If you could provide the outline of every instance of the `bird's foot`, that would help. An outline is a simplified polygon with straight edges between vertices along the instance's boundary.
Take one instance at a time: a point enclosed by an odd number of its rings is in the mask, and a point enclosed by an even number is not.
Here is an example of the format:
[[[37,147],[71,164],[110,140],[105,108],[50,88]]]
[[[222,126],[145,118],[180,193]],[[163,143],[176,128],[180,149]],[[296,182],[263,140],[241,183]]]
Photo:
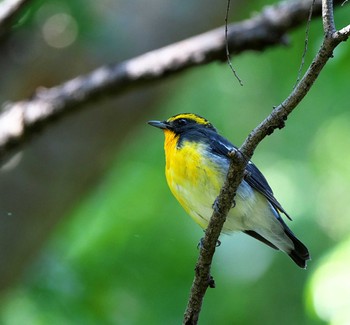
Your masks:
[[[197,245],[197,249],[202,249],[203,247],[203,243],[204,237],[202,237],[198,243]]]
[[[214,211],[218,211],[219,209],[218,201],[218,197],[217,197],[214,202],[212,206],[212,207]],[[231,207],[232,208],[236,207],[236,201],[233,199]]]
[[[203,245],[204,237],[202,237],[197,245],[197,249],[202,249],[203,247]],[[216,245],[216,247],[219,247],[221,245],[221,241],[219,240],[217,240]]]
[[[213,205],[212,203],[212,208],[214,211],[218,211],[219,208],[218,203],[218,196],[214,201]]]

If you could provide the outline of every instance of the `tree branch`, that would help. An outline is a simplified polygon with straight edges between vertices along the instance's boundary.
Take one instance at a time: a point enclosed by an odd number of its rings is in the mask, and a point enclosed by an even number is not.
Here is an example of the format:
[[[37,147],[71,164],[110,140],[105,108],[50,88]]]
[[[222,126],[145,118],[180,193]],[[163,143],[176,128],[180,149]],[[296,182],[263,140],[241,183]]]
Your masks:
[[[12,25],[14,20],[22,10],[31,0],[4,0],[0,5],[0,38],[7,34],[8,31]]]
[[[336,30],[334,18],[333,7],[333,0],[322,1],[322,11],[323,25],[324,31],[326,35],[332,35]]]
[[[332,1],[323,0],[323,18],[325,34],[324,40],[316,56],[303,77],[288,97],[266,117],[264,121],[253,130],[248,136],[241,147],[236,151],[231,153],[231,161],[227,177],[225,183],[218,196],[213,214],[211,218],[202,243],[202,248],[195,269],[195,277],[193,282],[187,307],[184,317],[183,323],[187,325],[192,324],[197,324],[204,296],[208,286],[212,286],[213,280],[210,274],[210,269],[217,242],[227,215],[232,206],[233,200],[238,187],[243,179],[246,166],[258,145],[266,136],[271,134],[275,129],[284,127],[286,118],[297,106],[309,91],[321,71],[327,62],[333,55],[333,51],[339,43],[346,41],[350,34],[350,27],[348,26],[339,31],[333,30],[334,23],[333,18],[333,14]]]
[[[101,67],[84,76],[80,76],[55,87],[38,89],[31,98],[19,102],[3,104],[3,111],[0,115],[0,161],[4,160],[13,149],[19,147],[41,128],[46,127],[53,120],[77,109],[89,102],[99,97],[111,94],[116,95],[124,92],[129,89],[154,82],[189,68],[215,61],[225,61],[225,37],[223,27],[205,33],[145,54],[118,64]],[[229,26],[228,37],[229,46],[232,54],[238,54],[244,51],[251,50],[262,51],[271,46],[285,44],[286,40],[285,33],[304,22],[307,17],[312,0],[301,0],[293,2],[288,1],[264,8],[262,13],[252,18]],[[314,15],[321,15],[321,1],[316,1]]]

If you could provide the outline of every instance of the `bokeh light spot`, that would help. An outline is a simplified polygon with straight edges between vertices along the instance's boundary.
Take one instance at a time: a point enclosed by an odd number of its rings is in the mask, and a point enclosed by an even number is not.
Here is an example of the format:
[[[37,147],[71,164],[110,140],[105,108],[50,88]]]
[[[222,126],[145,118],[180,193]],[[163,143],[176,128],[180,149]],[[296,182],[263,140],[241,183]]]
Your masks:
[[[70,15],[66,13],[58,13],[51,16],[47,19],[43,25],[42,30],[43,37],[46,43],[50,46],[56,48],[64,48],[72,44],[76,40],[78,33],[78,26],[74,18]]]
[[[310,293],[314,310],[321,319],[328,322],[332,325],[345,325],[350,324],[350,283],[349,279],[350,269],[350,241],[348,241],[339,247],[331,254],[326,257],[323,264],[316,271],[312,278],[310,289]]]

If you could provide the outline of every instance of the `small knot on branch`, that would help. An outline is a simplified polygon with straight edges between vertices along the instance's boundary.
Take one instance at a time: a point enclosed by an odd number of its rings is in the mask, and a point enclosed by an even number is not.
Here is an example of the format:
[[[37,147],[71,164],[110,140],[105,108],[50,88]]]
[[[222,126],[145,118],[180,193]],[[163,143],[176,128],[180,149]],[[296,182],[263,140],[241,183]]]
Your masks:
[[[275,128],[274,126],[269,126],[267,129],[267,134],[268,136],[272,134],[274,132]]]
[[[272,123],[272,117],[270,120],[271,125],[273,123],[273,125],[267,126],[267,135],[271,135],[274,131],[276,128],[281,129],[285,127],[285,121],[286,121],[288,117],[288,113],[278,112],[280,109],[281,108],[286,108],[284,107],[283,103],[278,106],[273,106],[274,113],[276,113],[275,116],[274,120]]]
[[[286,113],[284,114],[277,120],[277,125],[275,126],[279,129],[281,129],[285,127],[285,121],[287,120],[288,116]],[[283,104],[282,107],[284,107]]]
[[[209,275],[208,281],[208,285],[210,288],[214,288],[216,287],[215,282],[215,281],[212,275]]]
[[[280,123],[277,124],[277,128],[280,129],[284,128],[285,126],[285,119],[282,118],[282,119],[278,121]]]

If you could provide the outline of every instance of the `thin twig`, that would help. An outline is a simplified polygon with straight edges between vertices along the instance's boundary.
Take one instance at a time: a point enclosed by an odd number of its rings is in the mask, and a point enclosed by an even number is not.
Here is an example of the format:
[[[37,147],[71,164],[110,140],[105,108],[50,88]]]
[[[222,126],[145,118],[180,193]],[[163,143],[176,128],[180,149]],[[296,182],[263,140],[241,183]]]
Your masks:
[[[227,215],[231,207],[236,191],[244,176],[244,172],[247,164],[247,159],[250,160],[257,146],[266,136],[271,134],[275,129],[284,127],[285,121],[289,115],[297,106],[306,95],[319,75],[324,66],[333,55],[333,51],[339,43],[349,38],[350,32],[350,24],[338,32],[334,33],[330,37],[326,34],[320,49],[303,77],[295,88],[287,98],[278,106],[273,110],[271,114],[250,133],[240,148],[231,155],[231,162],[225,183],[221,190],[216,202],[216,204],[202,243],[202,248],[195,269],[196,271],[184,317],[183,324],[190,325],[197,324],[204,296],[209,284],[208,278],[213,257],[215,250],[215,246],[220,234]],[[331,16],[324,15],[323,18],[328,20],[334,15],[328,11],[332,10],[328,0],[323,1],[328,3],[324,5]],[[325,22],[327,27],[331,25],[329,22]]]
[[[237,79],[240,85],[243,86],[243,82],[242,81],[238,75],[231,62],[231,57],[229,49],[228,36],[228,19],[230,8],[230,0],[228,0],[227,5],[225,17],[225,47],[227,62],[236,79]]]
[[[309,34],[311,20],[312,18],[313,8],[315,4],[315,0],[313,0],[313,1],[310,7],[309,16],[308,16],[306,29],[305,36],[304,48],[303,52],[300,66],[298,71],[297,78],[296,82],[293,88],[295,88],[298,83],[299,83],[301,76],[302,72],[305,62],[306,55],[308,50]]]

